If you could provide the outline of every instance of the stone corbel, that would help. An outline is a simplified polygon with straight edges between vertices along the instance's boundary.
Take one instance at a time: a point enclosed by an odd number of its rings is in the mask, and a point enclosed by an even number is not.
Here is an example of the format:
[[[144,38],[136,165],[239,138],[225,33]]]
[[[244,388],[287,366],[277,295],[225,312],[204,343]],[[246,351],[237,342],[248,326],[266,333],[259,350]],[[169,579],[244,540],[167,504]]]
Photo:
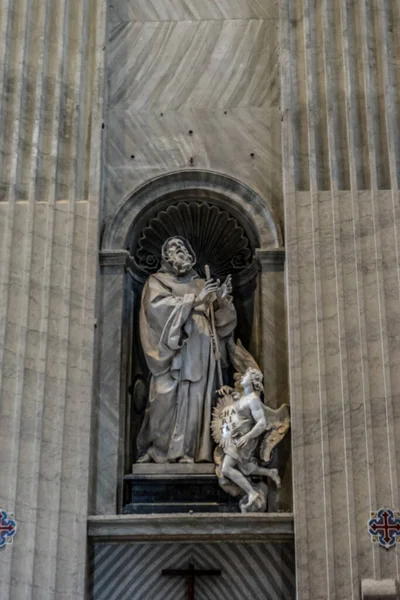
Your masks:
[[[99,254],[99,258],[100,266],[105,267],[125,267],[129,256],[129,251],[122,249],[111,249],[107,250],[100,250]]]
[[[277,271],[282,271],[284,267],[285,259],[285,248],[274,248],[272,249],[256,249],[256,258],[260,266],[262,272]]]
[[[362,600],[399,600],[400,596],[400,590],[399,583],[393,579],[387,579],[379,581],[371,579],[363,579],[361,585],[361,596]]]

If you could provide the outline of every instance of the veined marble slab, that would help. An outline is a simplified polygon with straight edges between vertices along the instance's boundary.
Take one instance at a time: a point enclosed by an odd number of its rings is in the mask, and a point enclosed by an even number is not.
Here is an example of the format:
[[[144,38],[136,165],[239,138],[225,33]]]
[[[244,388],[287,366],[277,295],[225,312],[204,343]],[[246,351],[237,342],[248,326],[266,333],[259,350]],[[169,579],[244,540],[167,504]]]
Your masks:
[[[220,576],[210,577],[196,577],[195,588],[195,600],[295,600],[294,547],[292,541],[280,542],[266,542],[182,543],[173,542],[153,543],[127,543],[121,544],[97,543],[93,544],[89,569],[89,578],[92,584],[91,598],[97,600],[185,600],[187,596],[187,584],[184,577],[167,576],[161,575],[164,569],[187,568],[190,562],[198,569],[220,569]]]

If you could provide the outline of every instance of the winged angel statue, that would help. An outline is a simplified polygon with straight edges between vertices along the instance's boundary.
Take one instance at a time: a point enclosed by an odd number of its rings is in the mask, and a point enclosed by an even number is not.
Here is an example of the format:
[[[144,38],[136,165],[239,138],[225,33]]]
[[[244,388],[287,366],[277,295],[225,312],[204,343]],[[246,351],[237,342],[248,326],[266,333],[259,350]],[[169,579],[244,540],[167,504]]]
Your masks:
[[[216,473],[221,487],[234,496],[242,496],[239,504],[242,513],[253,512],[264,512],[267,507],[267,497],[268,487],[265,481],[254,483],[251,476],[265,477],[275,482],[280,488],[281,482],[277,469],[268,468],[273,450],[289,430],[290,424],[289,408],[286,404],[275,410],[268,407],[260,400],[263,389],[263,375],[258,365],[250,353],[246,351],[240,341],[236,344],[232,341],[229,350],[231,361],[236,371],[235,378],[235,389],[225,386],[218,391],[220,398],[213,411],[212,428],[213,437],[217,445],[213,455],[216,466]]]

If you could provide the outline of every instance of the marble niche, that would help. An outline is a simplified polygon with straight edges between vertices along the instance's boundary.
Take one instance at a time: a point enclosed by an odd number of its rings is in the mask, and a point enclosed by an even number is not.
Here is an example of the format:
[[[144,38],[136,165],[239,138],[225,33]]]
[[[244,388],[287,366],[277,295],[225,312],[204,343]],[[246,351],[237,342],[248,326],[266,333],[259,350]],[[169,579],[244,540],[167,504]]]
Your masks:
[[[146,184],[125,199],[106,226],[101,242],[96,398],[98,409],[95,426],[92,515],[89,519],[89,537],[100,544],[110,539],[123,543],[139,540],[188,541],[220,540],[222,527],[224,540],[235,542],[243,540],[293,544],[293,528],[291,491],[290,434],[277,447],[275,466],[282,481],[281,490],[270,479],[262,512],[241,514],[237,499],[219,487],[213,457],[188,460],[156,460],[140,442],[149,394],[149,363],[144,354],[140,336],[140,312],[145,282],[160,271],[162,246],[167,239],[177,236],[187,240],[196,257],[194,268],[201,278],[220,282],[211,292],[215,293],[231,274],[233,307],[237,320],[233,338],[245,354],[253,358],[265,385],[264,402],[272,411],[288,403],[287,364],[284,294],[284,252],[282,234],[267,203],[247,186],[232,178],[214,172],[185,170],[160,177]],[[220,383],[233,385],[234,367],[228,361],[223,364]]]

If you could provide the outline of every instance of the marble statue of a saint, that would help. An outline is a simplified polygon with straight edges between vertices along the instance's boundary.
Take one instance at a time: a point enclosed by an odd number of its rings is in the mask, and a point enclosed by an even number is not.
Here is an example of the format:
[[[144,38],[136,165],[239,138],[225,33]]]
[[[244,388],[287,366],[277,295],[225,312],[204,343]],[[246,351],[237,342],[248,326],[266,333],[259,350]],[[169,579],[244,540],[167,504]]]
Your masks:
[[[140,336],[146,360],[151,375],[148,401],[143,423],[137,440],[138,462],[213,462],[213,451],[210,428],[213,400],[216,389],[216,360],[214,356],[211,335],[210,302],[213,302],[217,336],[223,364],[227,362],[226,343],[233,335],[237,318],[231,295],[232,288],[230,276],[221,286],[219,281],[205,280],[199,277],[194,268],[196,257],[188,241],[179,237],[168,238],[162,248],[162,258],[160,270],[148,278],[143,290],[140,316]]]

